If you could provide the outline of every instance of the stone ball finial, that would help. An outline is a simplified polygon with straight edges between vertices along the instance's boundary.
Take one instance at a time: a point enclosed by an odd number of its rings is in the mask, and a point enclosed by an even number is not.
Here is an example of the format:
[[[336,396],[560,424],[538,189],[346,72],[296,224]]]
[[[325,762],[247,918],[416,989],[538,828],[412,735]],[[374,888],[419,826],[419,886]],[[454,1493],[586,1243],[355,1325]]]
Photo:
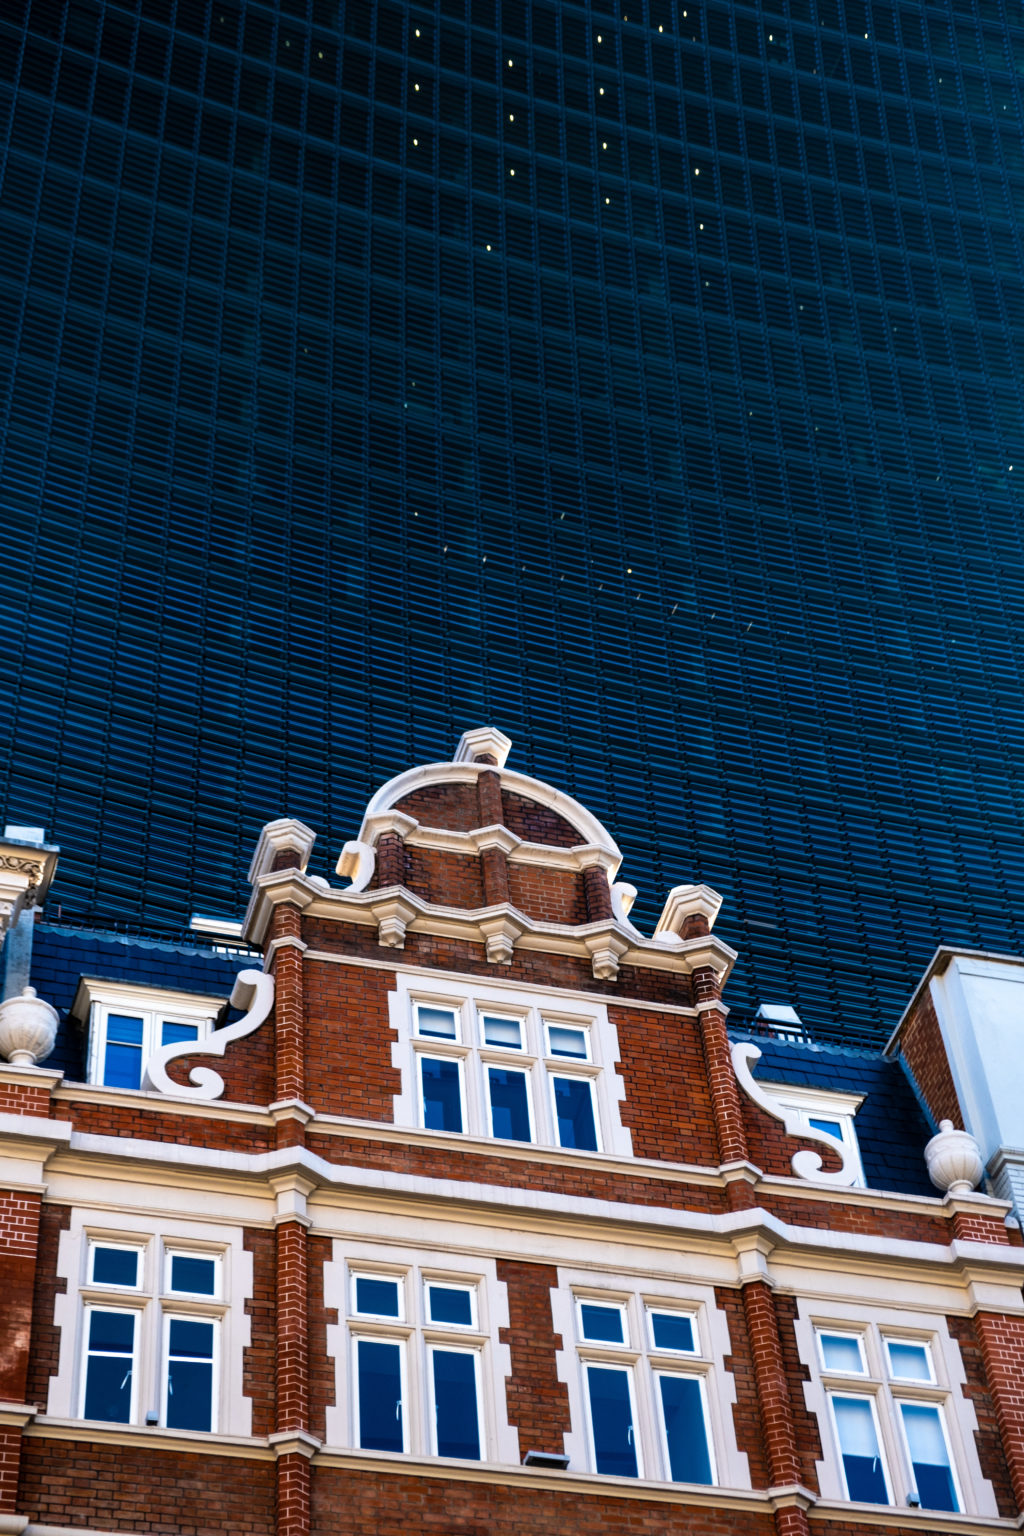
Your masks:
[[[945,1119],[940,1122],[939,1132],[929,1141],[924,1150],[925,1161],[932,1183],[939,1189],[954,1195],[968,1194],[976,1188],[985,1172],[979,1144],[969,1132],[954,1129],[952,1121]]]
[[[34,1066],[49,1056],[55,1045],[59,1017],[57,1011],[48,1003],[38,997],[34,987],[26,986],[19,995],[0,1003],[0,1054],[13,1066]]]

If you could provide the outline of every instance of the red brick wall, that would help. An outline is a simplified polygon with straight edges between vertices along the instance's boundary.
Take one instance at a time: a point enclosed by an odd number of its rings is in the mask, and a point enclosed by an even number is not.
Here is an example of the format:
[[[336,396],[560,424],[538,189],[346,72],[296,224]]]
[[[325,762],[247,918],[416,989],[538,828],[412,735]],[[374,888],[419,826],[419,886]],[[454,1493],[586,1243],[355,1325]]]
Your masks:
[[[248,1228],[243,1232],[243,1245],[253,1258],[253,1295],[245,1304],[245,1310],[250,1319],[250,1343],[243,1355],[243,1392],[252,1401],[252,1433],[263,1437],[273,1432],[275,1425],[276,1302],[275,1239],[273,1231]]]
[[[56,1274],[60,1232],[70,1226],[71,1206],[44,1203],[41,1207],[38,1252],[35,1266],[32,1311],[32,1327],[29,1370],[24,1401],[37,1405],[41,1413],[46,1411],[50,1378],[57,1373],[59,1364],[60,1331],[53,1321],[56,1295],[66,1293],[67,1281]]]
[[[0,1113],[20,1115],[29,1115],[44,1118],[50,1117],[50,1085],[43,1086],[28,1081],[24,1083],[0,1082]]]
[[[760,1412],[760,1419],[770,1486],[784,1486],[797,1482],[801,1474],[801,1462],[797,1448],[795,1427],[776,1311],[770,1287],[763,1281],[755,1281],[743,1286],[742,1294],[749,1344],[754,1362]]]
[[[554,1536],[680,1536],[776,1536],[771,1514],[670,1504],[631,1498],[583,1497],[578,1490],[531,1490],[528,1484],[506,1485],[456,1481],[334,1468],[313,1469],[313,1529],[317,1536]]]
[[[919,995],[903,1024],[899,1038],[899,1049],[929,1109],[937,1122],[945,1118],[950,1119],[956,1128],[963,1129],[963,1120],[932,998],[926,987]]]
[[[174,1536],[274,1536],[274,1463],[99,1443],[94,1440],[66,1441],[27,1436],[23,1442],[19,1511],[40,1524],[126,1531],[142,1536],[174,1532]]]
[[[478,855],[459,854],[437,849],[405,846],[404,885],[421,899],[437,904],[468,910],[478,909],[486,905],[481,862]]]
[[[551,1290],[558,1285],[557,1267],[517,1261],[498,1260],[497,1277],[507,1286],[510,1325],[500,1331],[500,1341],[510,1346],[512,1371],[506,1385],[509,1422],[518,1428],[520,1458],[532,1449],[561,1454],[564,1450],[564,1433],[571,1428],[566,1385],[558,1380],[555,1353],[562,1348],[562,1337],[552,1329]]]
[[[274,1143],[271,1128],[191,1114],[175,1114],[169,1103],[166,1111],[94,1103],[83,1097],[82,1100],[61,1099],[59,1106],[60,1118],[69,1120],[76,1132],[113,1136],[120,1136],[216,1149],[259,1152],[271,1149]]]
[[[353,1116],[369,1120],[392,1121],[394,1095],[400,1091],[400,1074],[391,1065],[391,1046],[396,1037],[390,1026],[387,997],[396,984],[393,972],[306,960],[306,1053],[311,1065],[306,1098],[318,1112]]]
[[[15,1511],[18,1492],[22,1436],[20,1427],[0,1427],[0,1513],[10,1513]]]
[[[476,830],[480,825],[476,784],[475,779],[468,782],[425,786],[417,789],[396,803],[395,809],[415,819],[424,826],[459,831]]]
[[[712,1105],[697,1019],[618,1007],[609,1009],[609,1016],[617,1030],[621,1060],[617,1068],[625,1083],[627,1097],[620,1107],[623,1123],[631,1129],[634,1154],[639,1157],[717,1166],[718,1158]]]
[[[432,1147],[370,1141],[359,1138],[308,1134],[306,1143],[310,1151],[330,1162],[362,1167],[375,1167],[425,1176],[534,1190],[679,1209],[718,1212],[723,1208],[721,1191],[698,1186],[604,1172],[598,1169],[572,1168],[461,1152],[457,1145]]]
[[[761,1428],[756,1376],[741,1291],[718,1286],[715,1291],[716,1305],[727,1317],[732,1352],[724,1358],[724,1368],[734,1376],[736,1399],[732,1412],[738,1450],[747,1454],[752,1487],[760,1489],[770,1485]]]
[[[823,1458],[817,1415],[807,1409],[803,1384],[811,1379],[810,1369],[800,1361],[795,1329],[798,1308],[796,1299],[788,1296],[775,1295],[774,1300],[779,1332],[783,1367],[787,1382],[792,1416],[795,1429],[797,1453],[801,1468],[800,1481],[813,1492],[819,1492],[816,1462]]]
[[[519,837],[526,841],[561,847],[572,847],[581,845],[586,841],[585,837],[569,822],[552,809],[508,790],[502,790],[503,823]]]
[[[1013,1518],[1017,1512],[1007,1462],[1000,1435],[998,1422],[985,1368],[975,1320],[951,1315],[947,1320],[950,1334],[958,1343],[967,1379],[962,1388],[963,1395],[973,1404],[977,1419],[975,1439],[982,1474],[992,1482],[999,1514],[1006,1518]]]
[[[338,1308],[325,1306],[324,1297],[324,1265],[333,1258],[333,1242],[329,1237],[309,1236],[308,1288],[309,1304],[309,1384],[310,1406],[309,1413],[310,1433],[323,1439],[326,1423],[326,1409],[336,1403],[335,1360],[327,1351],[327,1326],[338,1324]]]
[[[992,1397],[1017,1510],[1024,1510],[1024,1373],[1024,1318],[988,1312],[978,1312],[975,1321],[986,1376]]]
[[[32,1316],[34,1272],[38,1244],[41,1198],[38,1194],[0,1189],[0,1294],[3,1298],[2,1327],[0,1334],[0,1400],[24,1402],[26,1390]]]
[[[405,946],[396,963],[457,971],[494,981],[508,979],[521,981],[540,988],[563,987],[579,989],[616,1000],[626,997],[640,998],[686,1008],[692,1003],[688,976],[627,965],[621,967],[616,981],[600,981],[593,976],[590,959],[531,950],[517,951],[510,965],[498,967],[486,961],[483,945],[442,936],[409,932],[406,936]],[[395,957],[377,943],[376,930],[369,925],[336,923],[317,918],[304,918],[302,936],[312,949],[382,960]]]
[[[308,1423],[308,1296],[306,1228],[296,1220],[281,1222],[276,1229],[276,1307],[277,1343],[275,1392],[277,1409],[276,1430],[305,1430]]]
[[[579,873],[544,868],[510,861],[508,867],[509,892],[511,903],[533,920],[581,926],[588,921],[588,916],[583,876]]]
[[[950,1223],[944,1215],[931,1216],[910,1211],[888,1211],[879,1206],[845,1204],[810,1198],[799,1193],[791,1197],[777,1197],[761,1192],[758,1196],[758,1204],[784,1221],[805,1227],[870,1234],[914,1241],[948,1244],[950,1237]]]

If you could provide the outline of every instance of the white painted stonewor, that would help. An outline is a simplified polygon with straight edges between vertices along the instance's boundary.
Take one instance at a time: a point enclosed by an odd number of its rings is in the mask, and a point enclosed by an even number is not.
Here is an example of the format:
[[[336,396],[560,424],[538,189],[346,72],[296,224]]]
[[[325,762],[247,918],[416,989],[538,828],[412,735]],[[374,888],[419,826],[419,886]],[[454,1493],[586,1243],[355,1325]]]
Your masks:
[[[54,1047],[59,1019],[57,1011],[48,1003],[37,996],[35,988],[27,985],[19,996],[13,997],[0,1004],[0,1054],[14,1066],[34,1066],[49,1056]]]
[[[941,1120],[939,1133],[926,1145],[924,1154],[931,1182],[939,1189],[955,1195],[969,1193],[977,1187],[985,1170],[978,1142],[968,1132],[955,1130],[951,1120]]]

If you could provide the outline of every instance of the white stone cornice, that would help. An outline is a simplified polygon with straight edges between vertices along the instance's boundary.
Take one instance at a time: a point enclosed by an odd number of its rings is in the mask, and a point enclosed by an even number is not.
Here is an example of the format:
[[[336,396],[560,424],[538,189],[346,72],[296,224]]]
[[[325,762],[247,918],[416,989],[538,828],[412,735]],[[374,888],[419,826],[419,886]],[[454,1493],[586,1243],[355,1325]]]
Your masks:
[[[0,1405],[0,1426],[16,1428],[22,1428],[33,1419],[37,1411],[34,1405],[2,1401]]]
[[[296,868],[261,874],[255,882],[243,924],[243,937],[246,942],[258,947],[263,943],[271,920],[273,909],[277,904],[291,904],[304,911],[315,899],[334,895],[332,891],[326,891]]]
[[[43,905],[56,868],[60,849],[54,845],[7,837],[0,839],[0,936],[17,920],[23,909]]]
[[[522,844],[522,839],[502,824],[493,824],[478,829],[467,834],[478,854],[491,849],[497,849],[511,856]]]
[[[292,818],[280,818],[267,824],[263,827],[251,860],[248,876],[251,885],[262,876],[270,872],[277,853],[285,849],[294,849],[300,858],[300,868],[304,872],[316,838],[316,833],[302,822]]]
[[[305,1431],[301,1430],[289,1430],[272,1433],[267,1439],[277,1458],[292,1454],[299,1454],[310,1460],[322,1448],[323,1442]]]
[[[365,817],[360,835],[361,840],[375,846],[380,837],[386,833],[393,833],[404,839],[408,839],[420,825],[415,818],[393,809]]]
[[[499,769],[503,768],[512,746],[512,740],[498,729],[490,726],[472,729],[464,732],[456,748],[453,761],[459,763],[476,761],[480,756],[485,754],[495,759],[495,765],[483,764],[484,767],[495,766]]]
[[[380,923],[377,912],[383,899],[402,902],[410,916],[398,914],[407,932],[440,935],[486,946],[488,934],[484,925],[506,917],[522,927],[514,947],[593,959],[593,948],[617,949],[620,940],[625,946],[618,956],[620,964],[688,974],[698,968],[713,968],[723,982],[734,962],[737,953],[721,940],[711,935],[669,946],[643,937],[635,929],[615,919],[580,925],[559,924],[532,919],[509,902],[486,908],[462,909],[431,903],[399,886],[385,891],[321,890],[308,886],[311,915],[328,920],[367,925]],[[269,920],[257,912],[251,923],[247,917],[246,933],[255,943],[261,923]],[[605,942],[605,934],[616,937]],[[263,878],[279,880],[280,876]]]

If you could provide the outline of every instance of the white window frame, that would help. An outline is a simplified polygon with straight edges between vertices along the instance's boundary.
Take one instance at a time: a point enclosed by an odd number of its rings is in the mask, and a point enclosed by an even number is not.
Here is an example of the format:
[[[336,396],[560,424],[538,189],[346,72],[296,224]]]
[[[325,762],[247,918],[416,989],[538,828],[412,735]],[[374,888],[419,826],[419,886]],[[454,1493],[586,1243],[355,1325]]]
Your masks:
[[[479,1462],[487,1461],[487,1449],[482,1412],[481,1373],[481,1345],[463,1343],[454,1334],[450,1337],[440,1338],[427,1336],[425,1340],[427,1399],[427,1420],[431,1455],[439,1456],[437,1445],[437,1427],[434,1374],[434,1356],[438,1352],[469,1355],[473,1361],[477,1435],[480,1452]],[[445,1461],[459,1459],[445,1457]],[[438,1326],[431,1324],[431,1331]]]
[[[72,1010],[74,1017],[88,1021],[89,1039],[87,1075],[89,1084],[115,1092],[146,1091],[104,1084],[108,1019],[111,1014],[142,1019],[140,1072],[143,1077],[148,1059],[162,1045],[161,1034],[163,1024],[193,1026],[197,1029],[196,1045],[208,1038],[227,999],[192,993],[144,987],[134,984],[111,982],[83,976],[78,988]]]
[[[816,1329],[819,1365],[824,1375],[848,1378],[855,1381],[867,1379],[870,1374],[866,1357],[863,1331],[851,1329],[847,1327],[823,1327]],[[828,1365],[825,1356],[824,1335],[856,1340],[861,1369],[855,1371],[845,1371],[837,1367]]]
[[[87,1268],[86,1283],[92,1290],[128,1295],[142,1294],[145,1284],[146,1248],[144,1244],[132,1243],[121,1240],[97,1238],[90,1238],[87,1247]],[[95,1279],[95,1254],[100,1249],[134,1253],[137,1257],[136,1280],[132,1285]]]
[[[347,1315],[354,1319],[387,1325],[405,1325],[407,1316],[407,1276],[405,1272],[391,1269],[379,1269],[363,1265],[354,1265],[348,1271],[348,1300]],[[394,1283],[397,1288],[399,1311],[397,1315],[364,1312],[357,1307],[357,1281],[361,1279]]]
[[[493,1139],[509,1140],[514,1138],[498,1138],[494,1130],[494,1116],[490,1075],[491,1069],[501,1070],[518,1073],[524,1080],[529,1136],[526,1141],[518,1141],[519,1145],[535,1145],[537,1140],[533,1088],[533,1079],[529,1061],[523,1060],[516,1064],[505,1060],[495,1060],[486,1053],[495,1047],[487,1047],[481,1051],[482,1077],[487,1110],[487,1123],[489,1132]]]
[[[356,1449],[363,1449],[360,1445],[361,1430],[359,1400],[359,1344],[365,1342],[398,1346],[399,1351],[399,1368],[402,1438],[402,1450],[391,1454],[408,1455],[410,1447],[409,1343],[409,1328],[370,1330],[364,1326],[368,1319],[360,1314],[351,1331],[351,1408],[354,1437],[353,1444]],[[375,1454],[389,1454],[384,1451]]]
[[[223,1254],[218,1251],[210,1252],[173,1243],[163,1245],[164,1274],[163,1293],[168,1299],[179,1298],[196,1301],[204,1305],[209,1304],[215,1305],[221,1301],[223,1289]],[[172,1287],[172,1262],[174,1258],[191,1258],[213,1262],[215,1286],[213,1292],[191,1292]]]
[[[464,1050],[457,1052],[453,1049],[447,1051],[435,1049],[437,1042],[429,1040],[427,1049],[417,1049],[415,1057],[416,1081],[419,1113],[419,1126],[426,1130],[433,1130],[435,1134],[462,1135],[466,1133],[468,1116],[467,1111],[466,1074]],[[458,1075],[460,1114],[462,1125],[462,1131],[440,1131],[426,1126],[426,1103],[423,1085],[422,1070],[424,1061],[453,1061],[457,1064]]]
[[[338,1322],[327,1326],[327,1349],[335,1361],[335,1403],[326,1409],[326,1444],[349,1455],[434,1457],[433,1406],[428,1348],[471,1349],[479,1356],[476,1379],[481,1461],[455,1464],[476,1466],[491,1463],[520,1465],[518,1433],[509,1423],[505,1387],[512,1369],[509,1345],[501,1341],[500,1332],[509,1326],[506,1284],[497,1278],[497,1258],[474,1253],[464,1256],[449,1249],[425,1249],[406,1241],[386,1241],[367,1236],[333,1239],[333,1256],[324,1266],[325,1303],[338,1308]],[[406,1376],[403,1381],[403,1453],[360,1452],[357,1393],[352,1340],[358,1336],[380,1342],[404,1340]],[[375,1278],[402,1279],[405,1321],[354,1314],[354,1274]],[[431,1284],[471,1291],[473,1326],[430,1321],[426,1287]]]
[[[119,1302],[105,1301],[98,1296],[88,1300],[82,1308],[82,1339],[77,1418],[90,1423],[138,1423],[142,1345],[142,1325],[145,1309],[143,1305],[135,1306],[126,1305],[122,1297]],[[131,1316],[133,1320],[133,1344],[131,1358],[131,1392],[128,1421],[85,1420],[85,1411],[88,1382],[89,1359],[93,1357],[89,1347],[92,1314],[97,1312]],[[96,1358],[105,1358],[97,1354]]]
[[[625,1082],[613,1068],[619,1059],[617,1037],[604,1000],[546,995],[522,983],[497,985],[430,976],[426,982],[421,968],[414,973],[396,972],[397,987],[389,996],[390,1019],[398,1037],[393,1047],[393,1063],[401,1072],[401,1089],[395,1096],[394,1124],[417,1127],[424,1135],[460,1136],[524,1152],[527,1147],[568,1156],[632,1155],[632,1138],[622,1121],[619,1106],[625,1095]],[[434,1131],[425,1125],[420,1057],[459,1061],[463,1130],[459,1132]],[[491,1065],[525,1073],[531,1142],[494,1136],[487,1070]],[[559,1141],[552,1077],[588,1079],[594,1115],[596,1150],[562,1147]],[[456,1038],[419,1035],[417,1007],[443,1008],[456,1014]],[[588,1057],[550,1056],[548,1026],[580,1029],[587,1043]],[[486,1042],[484,1020],[488,1015],[516,1020],[520,1026],[520,1046]]]
[[[798,1322],[798,1336],[810,1324],[814,1337],[814,1370],[827,1403],[831,1446],[823,1445],[827,1470],[832,1452],[833,1480],[845,1498],[850,1498],[833,1402],[835,1396],[869,1399],[890,1506],[899,1508],[918,1496],[901,1404],[913,1404],[937,1408],[959,1514],[995,1512],[981,1509],[978,1485],[982,1481],[972,1435],[958,1419],[957,1378],[949,1367],[937,1318],[932,1328],[914,1328],[900,1322],[891,1327],[885,1319],[862,1317],[858,1326],[850,1316],[831,1318],[821,1315]],[[858,1375],[825,1366],[821,1334],[833,1334],[858,1338],[864,1370]],[[892,1371],[888,1343],[923,1346],[932,1377],[929,1381],[898,1376]],[[810,1384],[807,1390],[808,1406],[815,1409],[814,1390]]]
[[[177,1432],[195,1434],[217,1434],[219,1429],[219,1421],[221,1366],[220,1362],[221,1344],[221,1321],[219,1316],[193,1310],[183,1311],[171,1305],[161,1308],[160,1396],[159,1421],[161,1427],[168,1427],[167,1422],[170,1392],[170,1326],[173,1321],[197,1322],[211,1325],[213,1344],[211,1363],[211,1422],[209,1431],[191,1430]]]
[[[581,1357],[581,1365],[583,1381],[583,1397],[585,1406],[590,1468],[596,1475],[606,1477],[615,1474],[601,1473],[597,1467],[597,1456],[592,1413],[589,1372],[591,1368],[610,1370],[623,1374],[627,1381],[631,1415],[631,1428],[637,1465],[636,1482],[646,1477],[643,1441],[639,1421],[636,1384],[636,1365],[634,1359],[617,1359],[586,1354]]]
[[[885,1439],[882,1433],[876,1392],[864,1385],[859,1391],[847,1386],[837,1386],[827,1391],[831,1430],[837,1456],[839,1470],[846,1499],[852,1501],[848,1486],[843,1452],[835,1409],[835,1398],[854,1399],[867,1402],[870,1410],[887,1498],[886,1504],[874,1506],[879,1508],[892,1507],[894,1503],[894,1492]]]
[[[668,1438],[659,1382],[660,1376],[674,1376],[698,1382],[711,1480],[707,1487],[719,1486],[721,1459],[718,1452],[718,1414],[711,1400],[710,1380],[717,1362],[708,1346],[705,1308],[691,1299],[637,1291],[624,1294],[620,1289],[601,1290],[588,1282],[571,1284],[572,1311],[579,1390],[585,1427],[587,1470],[596,1476],[612,1475],[598,1472],[590,1399],[588,1366],[594,1365],[628,1370],[634,1446],[638,1465],[637,1479],[650,1478],[672,1483]],[[622,1343],[585,1338],[582,1309],[586,1303],[618,1310],[622,1318]],[[684,1315],[691,1323],[693,1349],[679,1350],[654,1345],[653,1313]],[[563,1317],[555,1316],[556,1327],[564,1326]]]
[[[853,1187],[867,1187],[855,1124],[856,1114],[866,1095],[844,1093],[759,1079],[781,1106],[794,1112],[809,1129],[811,1118],[827,1119],[841,1126],[840,1140],[847,1155],[847,1167],[855,1170],[856,1176]]]

